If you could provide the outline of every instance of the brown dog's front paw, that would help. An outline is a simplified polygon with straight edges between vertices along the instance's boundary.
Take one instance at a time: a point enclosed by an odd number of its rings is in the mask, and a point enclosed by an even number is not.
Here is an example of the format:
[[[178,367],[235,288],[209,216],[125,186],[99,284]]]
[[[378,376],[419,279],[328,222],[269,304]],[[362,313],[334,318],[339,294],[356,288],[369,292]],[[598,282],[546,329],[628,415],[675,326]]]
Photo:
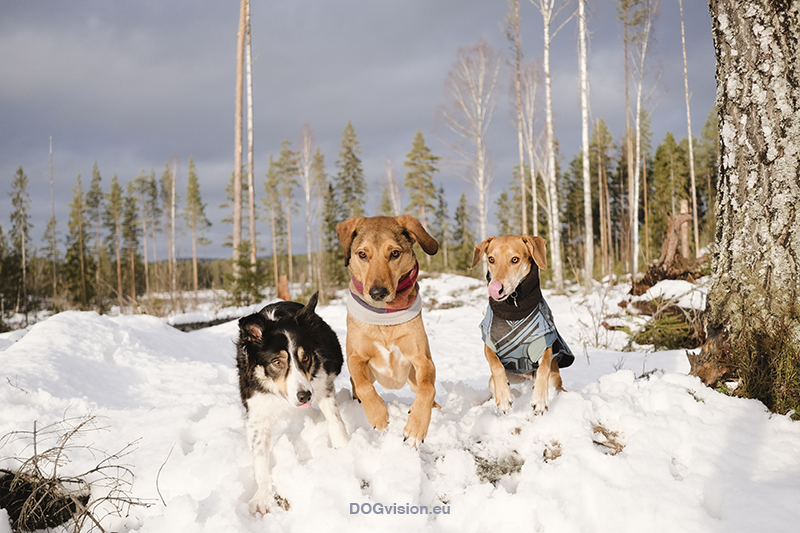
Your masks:
[[[418,449],[426,437],[430,421],[430,410],[426,410],[428,415],[426,418],[423,413],[417,413],[413,408],[403,432],[405,442],[414,449]]]
[[[382,431],[388,427],[389,417],[388,410],[382,401],[372,402],[368,406],[365,402],[363,405],[368,422],[377,430]]]

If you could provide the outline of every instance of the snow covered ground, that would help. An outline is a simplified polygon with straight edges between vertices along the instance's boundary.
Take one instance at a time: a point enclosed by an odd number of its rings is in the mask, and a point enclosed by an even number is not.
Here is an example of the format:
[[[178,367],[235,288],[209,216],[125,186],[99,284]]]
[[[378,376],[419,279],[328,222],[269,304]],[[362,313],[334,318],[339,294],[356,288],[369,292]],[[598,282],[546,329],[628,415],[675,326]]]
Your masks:
[[[380,391],[389,406],[390,426],[384,435],[369,427],[360,404],[351,400],[346,369],[337,381],[337,398],[352,442],[339,451],[330,448],[324,416],[317,409],[299,410],[278,429],[273,447],[275,488],[291,507],[263,517],[250,516],[247,504],[255,489],[234,368],[235,321],[189,333],[179,332],[162,319],[146,316],[101,316],[92,312],[64,312],[24,330],[0,335],[0,436],[91,413],[106,428],[81,437],[96,448],[112,454],[135,442],[132,452],[120,460],[136,473],[132,494],[153,505],[133,508],[127,517],[109,519],[106,530],[147,532],[388,531],[498,532],[502,531],[597,532],[711,532],[797,531],[800,515],[800,424],[782,416],[770,415],[759,402],[723,396],[686,375],[689,368],[685,352],[621,352],[628,335],[600,327],[599,316],[615,311],[626,287],[599,287],[589,295],[547,296],[559,328],[578,358],[562,374],[567,392],[556,397],[546,415],[533,417],[530,407],[531,386],[514,386],[516,399],[509,415],[498,412],[487,388],[488,372],[478,328],[486,302],[486,288],[474,279],[445,275],[420,281],[429,307],[423,314],[437,371],[437,399],[442,411],[434,411],[427,439],[418,451],[403,445],[402,431],[412,397],[409,390]],[[0,469],[18,466],[12,457],[29,455],[28,440],[0,439]],[[344,341],[346,312],[342,301],[317,309]],[[71,463],[61,469],[65,475],[89,470],[98,459],[76,451]],[[0,518],[0,533],[11,531]]]

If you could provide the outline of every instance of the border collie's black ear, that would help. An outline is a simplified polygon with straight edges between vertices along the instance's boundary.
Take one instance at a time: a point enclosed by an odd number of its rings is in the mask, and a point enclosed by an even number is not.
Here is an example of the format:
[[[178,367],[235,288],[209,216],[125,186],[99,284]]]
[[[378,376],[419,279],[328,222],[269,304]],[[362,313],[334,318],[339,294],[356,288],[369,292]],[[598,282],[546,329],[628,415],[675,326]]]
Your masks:
[[[311,297],[306,305],[300,310],[296,316],[298,320],[306,318],[315,313],[315,309],[318,302],[318,298],[319,292],[315,292]]]
[[[253,342],[261,340],[267,324],[266,318],[260,313],[255,313],[248,316],[241,318],[238,323],[240,331],[240,339],[244,341],[249,341]]]

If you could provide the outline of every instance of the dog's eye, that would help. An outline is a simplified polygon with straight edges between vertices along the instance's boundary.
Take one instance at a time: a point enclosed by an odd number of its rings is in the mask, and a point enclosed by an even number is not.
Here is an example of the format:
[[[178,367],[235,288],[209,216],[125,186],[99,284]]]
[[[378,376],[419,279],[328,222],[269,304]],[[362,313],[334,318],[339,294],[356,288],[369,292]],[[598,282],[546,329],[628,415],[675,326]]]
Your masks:
[[[358,257],[363,260],[365,260],[367,259],[367,255],[365,251],[359,251],[358,253]]]
[[[519,258],[519,257],[514,256],[516,257],[512,257],[511,261],[513,265],[514,264],[518,263],[520,259]]]
[[[280,368],[283,366],[283,362],[279,359],[275,359],[271,364],[276,368]]]
[[[488,262],[492,264],[494,264],[495,260],[494,257],[490,256],[488,258]]]
[[[390,258],[393,259],[397,259],[401,254],[400,250],[393,250],[390,254]]]

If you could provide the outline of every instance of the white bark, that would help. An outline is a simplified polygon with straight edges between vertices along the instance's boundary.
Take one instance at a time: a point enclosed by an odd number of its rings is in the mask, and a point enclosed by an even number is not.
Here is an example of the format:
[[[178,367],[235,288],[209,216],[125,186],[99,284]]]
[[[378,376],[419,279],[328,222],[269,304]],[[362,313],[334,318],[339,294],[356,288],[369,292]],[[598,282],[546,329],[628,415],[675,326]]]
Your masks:
[[[523,70],[522,83],[523,105],[524,112],[523,117],[524,129],[523,127],[524,140],[530,166],[530,184],[532,191],[532,217],[533,235],[538,235],[538,209],[539,205],[537,181],[537,171],[539,159],[535,152],[534,125],[534,121],[536,113],[536,94],[538,86],[538,81],[535,69],[531,65]]]
[[[641,132],[642,96],[645,62],[651,27],[658,5],[658,0],[648,2],[642,38],[639,44],[639,63],[637,72],[636,95],[635,150],[635,156],[632,197],[629,203],[631,207],[630,211],[631,241],[631,275],[635,276],[639,269],[639,206],[641,163]]]
[[[248,187],[249,209],[250,231],[250,257],[252,268],[255,268],[257,257],[255,202],[254,194],[254,148],[253,115],[252,72],[251,31],[250,0],[246,1],[246,67],[247,89],[247,119],[248,141]]]
[[[385,167],[387,178],[389,185],[390,201],[391,199],[394,216],[400,215],[401,211],[400,191],[398,186],[394,179],[392,161],[388,156],[385,162]]]
[[[233,215],[232,254],[234,275],[238,280],[239,274],[238,263],[242,232],[242,195],[241,178],[242,156],[242,103],[243,81],[243,71],[246,25],[247,0],[241,0],[237,47],[236,89],[235,98],[235,122],[234,177],[234,211]]]
[[[691,186],[693,227],[696,258],[700,257],[697,203],[696,184],[693,151],[693,140],[691,124],[691,118],[689,98],[688,77],[688,70],[685,41],[684,21],[683,14],[682,0],[679,1],[681,24],[681,30],[684,72],[684,79],[686,103],[687,115],[688,143],[690,176]]]
[[[567,4],[563,2],[557,9],[555,0],[530,0],[540,12],[543,19],[543,63],[545,78],[546,136],[547,164],[545,170],[545,179],[548,196],[550,239],[551,267],[553,274],[554,290],[558,293],[563,292],[564,288],[563,279],[563,268],[561,252],[561,233],[559,212],[555,155],[555,141],[552,110],[552,85],[550,67],[550,48],[553,39],[566,22],[565,20],[552,34],[550,28],[556,16]]]
[[[307,257],[307,282],[311,283],[313,276],[312,251],[312,234],[311,221],[312,223],[311,197],[313,186],[311,178],[311,170],[314,142],[312,128],[307,124],[303,124],[301,132],[301,147],[299,160],[301,184],[304,192],[305,210],[306,245]]]
[[[582,127],[582,166],[584,197],[585,237],[585,255],[584,276],[585,284],[588,288],[593,277],[594,259],[594,245],[593,220],[591,194],[591,183],[589,157],[589,134],[588,99],[587,47],[586,40],[587,29],[585,11],[585,0],[579,0],[580,67],[580,84]]]

